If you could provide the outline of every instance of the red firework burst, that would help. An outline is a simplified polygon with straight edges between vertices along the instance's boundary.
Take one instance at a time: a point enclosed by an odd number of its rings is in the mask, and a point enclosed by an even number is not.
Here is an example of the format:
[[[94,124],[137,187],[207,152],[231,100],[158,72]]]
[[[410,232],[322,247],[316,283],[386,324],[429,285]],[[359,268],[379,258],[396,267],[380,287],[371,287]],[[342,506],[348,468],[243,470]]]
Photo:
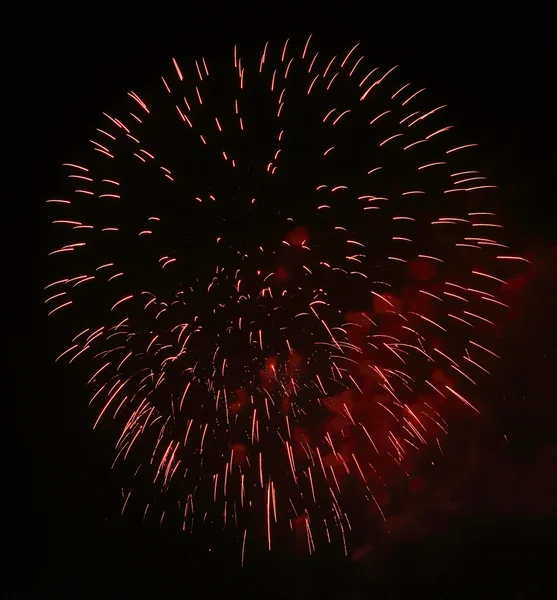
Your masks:
[[[260,527],[270,550],[274,537],[300,533],[311,553],[320,541],[340,540],[346,550],[350,530],[369,506],[381,519],[384,490],[393,469],[406,473],[413,455],[426,445],[440,446],[448,425],[441,415],[449,402],[477,412],[473,391],[493,355],[488,340],[507,305],[499,299],[516,258],[495,236],[501,230],[488,206],[495,187],[473,166],[473,143],[458,138],[445,119],[445,106],[430,106],[425,91],[401,78],[398,67],[371,68],[356,46],[341,55],[328,57],[313,49],[311,39],[301,44],[266,45],[260,57],[242,57],[235,46],[229,60],[195,60],[189,68],[174,58],[158,84],[130,94],[120,115],[104,114],[93,136],[91,158],[83,164],[65,163],[72,186],[65,198],[49,200],[62,244],[51,253],[61,274],[47,287],[50,312],[63,329],[83,323],[60,358],[90,362],[96,426],[110,419],[118,429],[115,462],[134,463],[135,479],[152,483],[153,496],[144,509],[147,516],[160,507],[157,518],[179,518],[182,528],[234,527],[243,550]],[[124,494],[126,509],[140,483]]]

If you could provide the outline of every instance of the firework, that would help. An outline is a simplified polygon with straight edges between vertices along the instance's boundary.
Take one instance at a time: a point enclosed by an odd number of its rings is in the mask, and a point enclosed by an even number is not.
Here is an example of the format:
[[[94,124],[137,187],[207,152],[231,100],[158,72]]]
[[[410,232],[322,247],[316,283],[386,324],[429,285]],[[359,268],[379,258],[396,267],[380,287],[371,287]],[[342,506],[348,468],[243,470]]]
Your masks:
[[[310,552],[321,542],[340,542],[345,550],[352,525],[368,508],[381,519],[383,491],[390,471],[406,472],[411,457],[426,445],[439,446],[448,426],[442,415],[448,404],[475,412],[474,388],[494,355],[488,341],[507,305],[498,298],[516,258],[496,237],[501,230],[488,206],[495,187],[473,166],[473,142],[457,137],[446,118],[446,106],[430,105],[425,90],[403,79],[397,66],[373,68],[356,47],[332,57],[315,50],[311,38],[301,43],[266,44],[260,55],[243,57],[236,46],[225,60],[170,61],[161,79],[148,88],[130,92],[119,114],[104,113],[93,135],[88,161],[65,163],[71,187],[63,198],[49,199],[60,245],[51,252],[56,279],[47,286],[49,312],[62,329],[81,324],[59,358],[88,365],[95,427],[111,423],[117,432],[115,463],[131,463],[137,480],[150,482],[154,498],[144,506],[146,516],[178,520],[183,528],[233,528],[243,552],[261,532],[269,549],[277,536],[301,533]],[[134,500],[134,483],[124,494],[124,511]]]

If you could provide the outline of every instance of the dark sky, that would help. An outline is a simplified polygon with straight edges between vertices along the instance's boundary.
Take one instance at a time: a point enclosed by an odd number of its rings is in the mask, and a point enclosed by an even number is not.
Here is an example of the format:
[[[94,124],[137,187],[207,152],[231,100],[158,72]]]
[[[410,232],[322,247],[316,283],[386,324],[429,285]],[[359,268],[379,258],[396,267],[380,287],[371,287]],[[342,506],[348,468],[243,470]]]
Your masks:
[[[199,593],[231,597],[290,597],[397,598],[409,593],[434,600],[465,597],[552,598],[549,557],[557,531],[552,518],[557,510],[557,447],[555,398],[557,263],[557,214],[555,206],[555,109],[551,55],[557,53],[549,24],[551,17],[524,5],[521,12],[473,10],[467,5],[451,7],[451,13],[393,14],[360,14],[346,3],[328,14],[322,10],[308,16],[272,5],[257,10],[192,8],[189,15],[152,3],[126,11],[78,5],[6,17],[5,30],[13,41],[7,55],[5,126],[16,133],[10,147],[15,166],[6,173],[15,188],[4,200],[15,215],[3,224],[12,249],[8,251],[10,312],[5,313],[13,331],[7,402],[16,408],[17,439],[7,446],[14,482],[4,488],[14,505],[9,514],[11,572],[7,598],[178,597]],[[494,401],[486,418],[463,425],[448,441],[446,462],[433,473],[425,470],[390,524],[392,532],[347,561],[324,556],[310,561],[279,556],[262,557],[240,572],[235,555],[206,556],[182,536],[119,519],[120,489],[110,470],[112,453],[103,432],[92,434],[85,392],[77,375],[65,366],[52,366],[57,347],[45,322],[42,291],[46,278],[47,219],[42,201],[55,193],[61,178],[59,165],[85,140],[89,120],[103,110],[103,102],[156,75],[160,64],[175,53],[218,51],[237,41],[259,48],[269,37],[280,39],[313,32],[325,48],[345,40],[363,43],[367,55],[375,53],[381,61],[401,64],[450,107],[456,124],[480,142],[482,168],[500,185],[500,212],[518,248],[533,261],[517,289],[514,319],[500,335],[505,357],[485,391]]]

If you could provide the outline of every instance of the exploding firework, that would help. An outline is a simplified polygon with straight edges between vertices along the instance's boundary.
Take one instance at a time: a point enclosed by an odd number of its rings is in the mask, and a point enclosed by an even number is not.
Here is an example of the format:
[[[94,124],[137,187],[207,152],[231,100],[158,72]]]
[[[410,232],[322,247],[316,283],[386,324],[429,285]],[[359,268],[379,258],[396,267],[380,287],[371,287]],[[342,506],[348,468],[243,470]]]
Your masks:
[[[136,481],[150,482],[153,498],[144,505],[145,517],[178,519],[184,530],[233,528],[244,553],[247,540],[261,535],[270,549],[277,537],[301,534],[310,553],[321,542],[339,541],[344,549],[359,512],[372,510],[382,519],[382,497],[389,471],[406,472],[412,456],[426,445],[440,446],[448,425],[442,415],[448,403],[476,412],[473,389],[494,354],[487,342],[506,306],[499,298],[515,256],[494,238],[501,230],[489,208],[493,188],[472,163],[474,143],[457,138],[446,119],[446,106],[429,106],[425,90],[400,78],[399,68],[371,68],[357,46],[340,55],[327,57],[314,49],[308,41],[265,46],[260,56],[243,57],[235,47],[227,60],[171,61],[159,82],[129,95],[119,115],[104,113],[91,141],[91,156],[81,164],[65,164],[71,186],[66,197],[49,200],[60,244],[51,253],[58,279],[47,286],[49,312],[62,329],[83,323],[59,359],[89,363],[95,428],[109,421],[117,430],[115,463],[132,463]],[[134,500],[134,483],[124,495],[124,508]]]

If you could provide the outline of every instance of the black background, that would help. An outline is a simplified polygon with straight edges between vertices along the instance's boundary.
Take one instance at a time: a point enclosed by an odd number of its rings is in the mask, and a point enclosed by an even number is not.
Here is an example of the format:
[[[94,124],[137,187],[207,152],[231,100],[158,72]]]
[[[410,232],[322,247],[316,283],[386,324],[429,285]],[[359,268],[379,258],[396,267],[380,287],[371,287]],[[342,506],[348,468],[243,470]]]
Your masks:
[[[10,162],[3,179],[9,183],[4,203],[9,210],[4,222],[7,321],[12,332],[4,374],[6,407],[15,407],[16,436],[9,416],[3,421],[8,441],[6,455],[11,474],[3,488],[9,501],[7,549],[11,564],[5,581],[6,595],[13,598],[181,597],[224,594],[228,597],[289,597],[398,598],[406,594],[427,598],[542,598],[554,596],[550,566],[555,533],[557,449],[555,398],[557,276],[555,187],[555,103],[552,55],[557,54],[549,15],[529,4],[520,11],[483,9],[457,3],[445,11],[408,12],[404,6],[388,15],[371,7],[357,8],[345,2],[333,8],[286,10],[285,5],[176,7],[153,3],[128,7],[80,4],[41,9],[20,7],[5,17],[4,93],[9,105],[3,112],[5,131],[16,134],[3,140]],[[174,54],[200,56],[209,47],[214,54],[236,42],[259,49],[268,38],[305,37],[313,31],[324,49],[361,41],[367,55],[377,54],[379,61],[400,64],[451,109],[452,121],[480,143],[481,166],[500,187],[500,212],[518,251],[526,252],[533,262],[518,296],[515,322],[504,334],[505,356],[486,393],[492,395],[493,409],[486,419],[463,425],[450,439],[444,466],[422,476],[426,488],[412,496],[393,525],[392,537],[348,560],[317,557],[311,560],[265,555],[239,570],[237,553],[206,555],[180,535],[120,519],[120,488],[110,472],[112,451],[102,432],[93,432],[84,388],[67,367],[52,364],[59,347],[45,324],[42,289],[47,281],[46,263],[48,222],[43,201],[57,192],[62,176],[60,166],[83,144],[91,122],[110,100],[158,74],[161,66]]]

